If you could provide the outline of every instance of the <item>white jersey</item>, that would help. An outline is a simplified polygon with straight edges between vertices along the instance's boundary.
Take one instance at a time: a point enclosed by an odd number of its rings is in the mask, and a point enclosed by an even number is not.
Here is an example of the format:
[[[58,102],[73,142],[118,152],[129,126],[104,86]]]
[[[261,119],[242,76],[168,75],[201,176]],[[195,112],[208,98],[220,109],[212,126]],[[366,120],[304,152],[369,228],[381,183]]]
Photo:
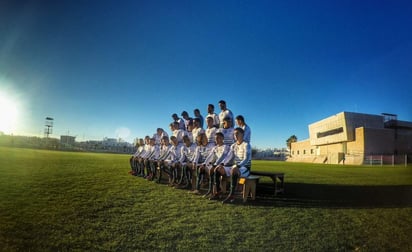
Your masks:
[[[144,148],[144,146],[139,146],[136,151],[133,155],[133,157],[139,157],[142,152],[143,152]]]
[[[189,141],[193,143],[194,142],[193,139],[193,133],[190,131],[184,131],[184,135],[189,136],[187,137],[191,140]]]
[[[168,144],[170,145],[161,145],[160,148],[159,155],[158,159],[161,160],[162,160],[166,159],[169,154],[169,151],[172,146],[173,145]]]
[[[203,128],[197,127],[199,128],[193,128],[191,134],[192,132],[192,140],[193,138],[192,142],[195,142],[197,138],[198,135],[205,132]]]
[[[148,144],[146,144],[145,143],[144,148],[141,154],[140,155],[141,158],[147,158],[150,154],[152,150],[152,146]]]
[[[180,159],[181,153],[181,149],[183,146],[183,144],[178,144],[177,146],[173,145],[171,145],[167,152],[160,158],[159,159],[170,162],[176,162]]]
[[[204,163],[209,154],[211,150],[212,149],[206,146],[199,145],[196,147],[195,154],[193,160],[193,162],[197,164],[201,164]]]
[[[235,123],[234,125],[234,117],[232,112],[228,109],[225,110],[220,112],[219,115],[220,126],[218,127],[223,128],[223,124],[224,118],[228,117],[231,118],[231,123],[232,121],[231,125],[233,125],[230,127],[234,127]]]
[[[219,128],[217,132],[221,132],[224,136],[224,144],[229,146],[233,144],[235,142],[234,135],[234,128],[226,128],[228,129],[223,128]]]
[[[244,141],[241,144],[235,143],[230,147],[230,151],[226,157],[223,161],[224,165],[227,166],[233,165],[237,165],[241,167],[245,167],[250,170],[251,164],[251,155],[252,157],[250,144]]]
[[[152,149],[149,156],[147,158],[150,160],[157,160],[159,158],[160,152],[160,147],[158,145],[154,145],[153,147],[152,145]]]
[[[208,113],[208,116],[207,114],[206,118],[208,117],[212,117],[213,119],[213,124],[215,127],[219,127],[220,123],[220,121],[219,116],[215,113]]]
[[[193,161],[193,159],[195,152],[196,148],[196,144],[192,143],[192,145],[188,147],[185,144],[181,149],[181,155],[179,161],[180,163],[191,162]]]
[[[164,136],[168,137],[168,134],[166,132],[162,132],[162,134],[160,135],[156,133],[153,135],[154,140],[155,138],[155,143],[156,145],[160,145],[161,144],[161,140]]]
[[[231,148],[227,145],[222,144],[224,145],[218,146],[218,145],[213,147],[210,152],[209,155],[204,162],[205,165],[209,164],[218,165],[222,163],[224,159],[227,155],[230,149]]]
[[[208,140],[208,143],[211,144],[211,143],[215,144],[215,136],[217,132],[217,128],[213,127],[211,128],[207,128],[205,131],[206,136]]]
[[[173,133],[173,137],[174,135],[177,139],[179,143],[183,143],[183,136],[185,135],[185,131],[180,129],[176,130],[175,130],[171,133]]]

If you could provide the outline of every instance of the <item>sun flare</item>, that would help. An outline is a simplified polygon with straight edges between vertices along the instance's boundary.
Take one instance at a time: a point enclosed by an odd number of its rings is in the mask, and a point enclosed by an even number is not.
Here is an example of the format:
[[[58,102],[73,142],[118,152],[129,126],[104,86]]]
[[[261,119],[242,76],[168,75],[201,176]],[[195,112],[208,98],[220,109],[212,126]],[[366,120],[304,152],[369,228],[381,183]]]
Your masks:
[[[6,134],[11,134],[15,130],[15,126],[18,118],[18,115],[17,102],[2,92],[0,92],[0,132],[2,132]]]

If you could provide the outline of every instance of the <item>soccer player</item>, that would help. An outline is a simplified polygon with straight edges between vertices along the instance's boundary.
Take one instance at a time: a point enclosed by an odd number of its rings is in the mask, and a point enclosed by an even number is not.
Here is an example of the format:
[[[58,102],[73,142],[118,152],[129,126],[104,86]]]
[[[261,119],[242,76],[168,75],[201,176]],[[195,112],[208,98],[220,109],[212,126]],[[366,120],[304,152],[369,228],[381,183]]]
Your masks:
[[[206,136],[208,140],[208,145],[210,145],[210,147],[215,145],[215,134],[217,133],[217,129],[214,125],[214,121],[212,117],[211,116],[207,116],[209,117],[206,117],[207,127],[205,131]]]
[[[180,185],[182,185],[178,187],[182,189],[187,189],[191,188],[191,179],[192,181],[191,172],[193,163],[193,159],[195,152],[196,148],[196,144],[191,142],[191,141],[188,136],[183,136],[184,145],[181,150],[181,155],[178,164],[177,169],[181,167],[181,175],[180,179],[178,183]],[[183,180],[185,180],[185,182],[183,185]]]
[[[187,135],[190,139],[191,142],[193,142],[193,132],[194,124],[193,120],[190,120],[187,127],[187,131],[184,131],[184,135]]]
[[[161,145],[159,149],[159,152],[158,156],[154,155],[153,158],[150,163],[151,173],[148,178],[148,180],[153,180],[156,176],[157,172],[157,168],[164,162],[162,162],[167,156],[171,147],[168,136],[164,136],[161,141]],[[160,183],[161,177],[161,170],[157,176],[157,178],[156,182]]]
[[[181,114],[181,115],[183,118],[185,126],[185,130],[189,129],[188,128],[188,126],[189,122],[193,120],[193,119],[189,117],[189,115],[187,111],[183,111]]]
[[[171,147],[164,154],[159,157],[158,168],[159,166],[159,172],[158,181],[156,182],[160,183],[162,172],[163,171],[167,173],[169,177],[169,184],[170,186],[174,186],[175,181],[177,177],[176,170],[177,164],[181,154],[181,149],[184,145],[180,143],[179,144],[176,137],[172,136],[171,135],[170,139],[172,143]]]
[[[212,197],[209,199],[215,199],[219,198],[220,190],[220,175],[215,177],[215,168],[220,164],[221,164],[227,155],[230,149],[231,148],[223,143],[224,137],[221,132],[217,132],[215,137],[216,145],[211,150],[209,155],[206,159],[202,165],[204,169],[208,170],[209,178],[209,187],[207,193],[203,196],[206,197],[213,193]],[[213,190],[214,183],[216,186],[215,190]]]
[[[167,131],[166,133],[162,128],[157,128],[157,130],[155,134],[153,136],[154,140],[155,138],[155,143],[156,145],[160,145],[161,143],[161,141],[164,136],[168,137]]]
[[[179,128],[179,123],[177,122],[173,122],[169,125],[172,133],[172,135],[176,137],[179,143],[183,143],[183,136],[185,135],[185,131]]]
[[[144,140],[141,138],[140,137],[137,141],[136,146],[137,147],[136,151],[131,157],[129,161],[130,163],[131,170],[130,174],[137,176],[138,174],[138,167],[137,163],[139,155],[143,152],[144,148]]]
[[[196,137],[197,145],[195,155],[193,159],[193,170],[196,169],[196,174],[197,176],[195,186],[195,190],[192,192],[195,194],[200,194],[200,187],[202,179],[204,178],[206,174],[206,170],[204,165],[203,164],[208,156],[211,150],[212,149],[208,147],[208,141],[206,136],[205,133],[201,133]]]
[[[137,176],[141,177],[145,177],[145,159],[149,154],[152,148],[150,144],[150,138],[149,136],[145,136],[143,151],[141,152],[137,158]]]
[[[159,146],[155,144],[155,140],[156,139],[152,138],[150,140],[150,150],[144,159],[144,165],[145,165],[148,176],[146,178],[149,180],[153,180],[153,176],[156,174],[153,171],[154,162],[156,162],[160,154],[160,150]]]
[[[237,117],[236,115],[236,123],[239,127],[243,129],[244,133],[244,141],[250,143],[251,137],[251,131],[250,127],[246,124],[243,116],[242,115],[238,115]]]
[[[223,119],[223,128],[219,128],[217,131],[217,132],[221,132],[224,136],[224,144],[227,145],[231,146],[235,141],[234,136],[234,129],[232,125],[231,126],[232,121],[230,117],[227,117]]]
[[[185,123],[183,119],[179,118],[177,114],[175,113],[173,114],[172,115],[173,121],[178,123],[178,128],[184,130],[186,130],[185,125]]]
[[[221,202],[223,203],[234,202],[234,195],[238,180],[239,177],[247,177],[250,175],[251,161],[251,147],[249,143],[243,141],[244,132],[242,128],[235,128],[235,134],[236,142],[232,145],[228,154],[221,164],[215,169],[215,176],[230,176],[231,179],[230,190],[229,194],[226,199]]]
[[[192,138],[193,139],[197,139],[197,136],[200,134],[205,132],[203,128],[200,125],[200,120],[199,118],[195,118],[193,121]]]
[[[234,117],[232,112],[227,108],[226,103],[224,100],[220,100],[219,103],[219,104],[221,111],[219,114],[220,128],[222,128],[224,127],[223,122],[225,118],[230,118],[231,120],[231,127],[234,127]]]
[[[196,108],[195,110],[194,108],[194,114],[195,118],[199,118],[200,120],[200,127],[203,128],[204,128],[204,119],[200,112],[200,110]]]
[[[212,104],[208,104],[208,108],[207,109],[208,113],[207,117],[212,117],[213,119],[213,125],[217,128],[219,128],[220,122],[219,117],[214,111],[214,105]]]

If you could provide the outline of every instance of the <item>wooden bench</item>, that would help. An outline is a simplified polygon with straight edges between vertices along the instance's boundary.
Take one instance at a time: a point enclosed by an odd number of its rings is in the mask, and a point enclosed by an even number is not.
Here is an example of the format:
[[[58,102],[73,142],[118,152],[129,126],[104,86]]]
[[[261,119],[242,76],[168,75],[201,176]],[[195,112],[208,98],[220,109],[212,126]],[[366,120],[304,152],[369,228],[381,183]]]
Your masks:
[[[246,202],[248,197],[250,196],[252,200],[255,200],[256,194],[256,186],[259,181],[260,177],[259,176],[251,175],[249,176],[244,178],[240,178],[239,180],[239,184],[244,186],[243,187],[242,190],[242,194],[243,202]]]
[[[255,200],[256,196],[256,186],[259,181],[260,177],[258,176],[251,175],[247,177],[243,177],[239,178],[239,181],[238,186],[235,193],[237,195],[241,195],[243,202],[246,202],[249,195],[252,200]],[[221,191],[224,195],[227,191],[227,186],[229,182],[230,184],[230,177],[222,176],[221,179]]]
[[[250,173],[251,175],[262,176],[267,176],[271,178],[274,184],[275,189],[274,192],[275,196],[279,193],[284,193],[284,173],[269,172],[261,171],[251,171]]]

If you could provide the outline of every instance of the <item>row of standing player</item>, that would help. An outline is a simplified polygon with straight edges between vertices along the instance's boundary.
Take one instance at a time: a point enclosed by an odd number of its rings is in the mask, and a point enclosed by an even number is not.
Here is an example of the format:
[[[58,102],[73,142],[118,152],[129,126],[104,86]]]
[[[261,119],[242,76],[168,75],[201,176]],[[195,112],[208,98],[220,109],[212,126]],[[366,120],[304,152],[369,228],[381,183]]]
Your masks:
[[[167,173],[169,177],[169,185],[178,188],[184,188],[191,189],[194,194],[200,194],[200,185],[204,178],[209,177],[209,185],[208,190],[205,196],[211,199],[221,199],[220,176],[226,176],[231,178],[231,185],[229,195],[223,202],[232,202],[234,193],[239,177],[248,177],[251,165],[250,129],[245,123],[243,116],[237,116],[236,121],[239,127],[235,129],[232,126],[232,118],[226,116],[223,120],[223,128],[218,128],[214,127],[214,121],[212,116],[206,116],[208,126],[206,130],[203,130],[198,119],[194,120],[194,126],[192,132],[195,143],[192,142],[190,134],[184,133],[185,131],[179,128],[179,122],[176,121],[171,124],[171,128],[173,136],[169,137],[172,144],[169,143],[169,138],[163,130],[159,129],[155,135],[162,136],[160,145],[156,144],[156,137],[151,138],[147,136],[145,139],[145,145],[141,141],[136,153],[131,157],[130,162],[132,169],[131,173],[137,176],[145,177],[149,180],[160,181],[163,172]]]

